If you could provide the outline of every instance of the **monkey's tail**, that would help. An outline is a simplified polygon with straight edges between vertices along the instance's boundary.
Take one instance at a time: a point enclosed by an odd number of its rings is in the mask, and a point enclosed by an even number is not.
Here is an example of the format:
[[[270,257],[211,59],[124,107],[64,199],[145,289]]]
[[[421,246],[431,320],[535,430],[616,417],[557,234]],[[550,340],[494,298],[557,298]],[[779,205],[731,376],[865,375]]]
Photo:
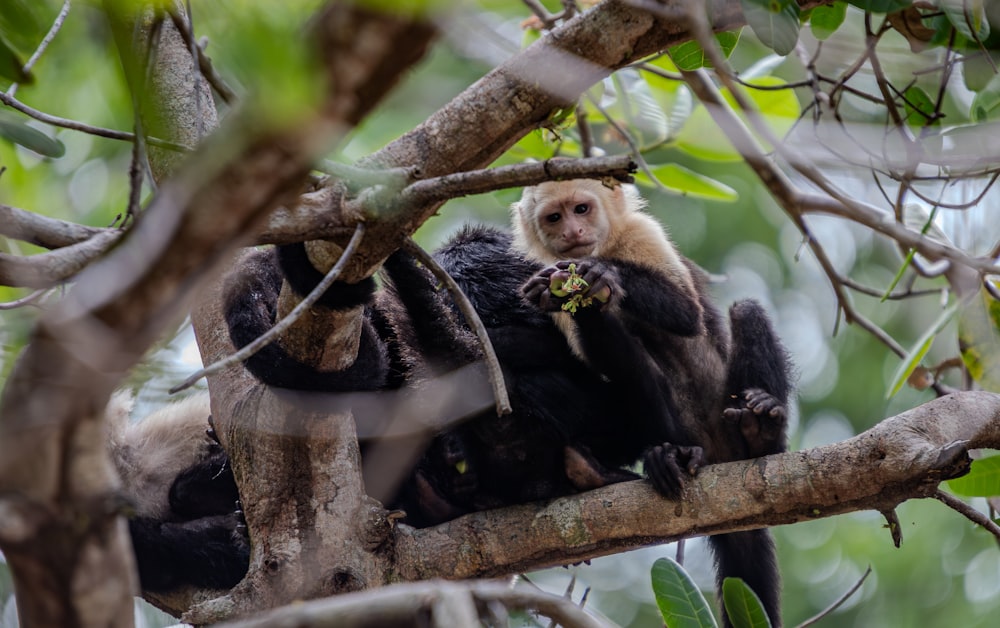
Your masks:
[[[781,628],[780,607],[780,577],[773,538],[767,528],[712,536],[707,539],[715,557],[719,605],[722,611],[722,625],[726,628],[733,628],[722,603],[722,583],[726,577],[739,577],[751,588],[761,601],[773,628]]]

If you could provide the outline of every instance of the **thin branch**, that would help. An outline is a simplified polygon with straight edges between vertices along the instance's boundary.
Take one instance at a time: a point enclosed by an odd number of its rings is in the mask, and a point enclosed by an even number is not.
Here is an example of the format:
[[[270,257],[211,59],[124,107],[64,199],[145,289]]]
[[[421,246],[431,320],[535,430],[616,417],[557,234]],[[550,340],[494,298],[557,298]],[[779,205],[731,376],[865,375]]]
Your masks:
[[[23,73],[27,75],[61,29],[69,12],[71,4],[71,0],[65,0],[64,4],[49,30],[32,55],[23,67]],[[14,97],[19,86],[18,83],[13,83],[6,92],[8,96]]]
[[[326,291],[338,278],[360,244],[365,231],[365,223],[358,223],[351,239],[336,263],[306,297],[302,299],[290,313],[275,324],[272,328],[238,351],[194,373],[180,384],[170,389],[169,393],[174,394],[191,386],[203,377],[214,375],[222,370],[247,359],[274,340],[296,322]]]
[[[25,257],[0,253],[0,285],[14,287],[49,288],[64,282],[74,276],[103,254],[124,232],[116,230],[105,230],[86,240],[57,250]]]
[[[855,584],[839,598],[821,612],[811,618],[800,624],[797,628],[807,628],[817,623],[824,618],[831,614],[845,602],[857,591],[872,572],[870,564],[865,572]]]
[[[109,139],[134,142],[136,137],[133,133],[98,127],[72,120],[51,115],[32,108],[4,92],[0,92],[0,102],[34,119],[53,126],[74,130]],[[191,148],[183,145],[156,138],[150,137],[148,141],[150,145],[181,152],[190,152]]]
[[[49,291],[49,289],[43,288],[44,289],[39,289],[26,296],[16,300],[7,302],[0,303],[0,310],[11,310],[33,304],[46,295]]]
[[[51,218],[0,203],[0,235],[37,245],[49,249],[55,249],[81,243],[107,230]]]
[[[958,512],[974,523],[982,527],[988,532],[1000,540],[1000,527],[994,521],[965,502],[939,489],[937,489],[931,496]]]
[[[447,175],[418,181],[403,189],[399,196],[400,205],[432,203],[468,195],[485,193],[503,189],[535,185],[546,181],[582,178],[598,178],[610,176],[625,182],[632,182],[631,174],[635,172],[637,166],[630,155],[621,155],[578,159],[554,159],[538,162],[512,165]]]
[[[497,414],[501,416],[510,414],[512,410],[505,384],[502,370],[491,341],[477,311],[455,281],[436,261],[432,256],[414,242],[411,238],[406,238],[402,248],[429,269],[435,277],[445,285],[469,326],[474,330],[483,352],[496,404]]]
[[[207,56],[194,38],[193,25],[173,6],[168,12],[174,24],[197,63],[200,71],[204,77],[224,102],[228,105],[234,105],[238,99],[236,92],[230,87],[222,76],[215,70],[211,58]]]
[[[411,624],[414,617],[432,608],[438,608],[438,602],[443,598],[458,594],[470,595],[483,604],[498,602],[509,608],[534,611],[553,620],[568,628],[607,628],[607,624],[582,610],[566,598],[527,587],[511,588],[503,584],[482,581],[454,582],[433,580],[424,582],[413,582],[293,604],[242,620],[224,624],[229,628],[248,628],[281,625],[355,625],[352,621],[364,616],[366,625],[376,623],[393,624],[400,623]]]

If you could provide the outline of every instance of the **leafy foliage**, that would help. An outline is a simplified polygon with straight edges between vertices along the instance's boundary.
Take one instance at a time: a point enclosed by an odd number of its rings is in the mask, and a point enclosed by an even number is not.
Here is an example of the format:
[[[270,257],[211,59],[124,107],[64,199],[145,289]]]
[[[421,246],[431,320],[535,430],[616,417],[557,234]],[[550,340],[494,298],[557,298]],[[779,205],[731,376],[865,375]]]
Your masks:
[[[653,565],[651,575],[654,594],[665,623],[670,628],[717,628],[717,624],[704,597],[684,569],[674,561],[668,558],[659,558]]]
[[[947,481],[949,488],[957,494],[968,497],[990,497],[1000,495],[1000,456],[992,456],[973,460],[969,473],[962,477]]]
[[[727,614],[735,628],[771,628],[771,623],[758,597],[743,580],[736,578],[726,578],[722,585],[723,599]]]

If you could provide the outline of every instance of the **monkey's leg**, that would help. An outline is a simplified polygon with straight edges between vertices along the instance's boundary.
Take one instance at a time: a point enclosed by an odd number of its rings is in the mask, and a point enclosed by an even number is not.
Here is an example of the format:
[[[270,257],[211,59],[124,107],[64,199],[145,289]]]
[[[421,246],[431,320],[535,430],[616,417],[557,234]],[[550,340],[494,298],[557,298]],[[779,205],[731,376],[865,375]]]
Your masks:
[[[728,394],[727,405],[724,415],[727,419],[737,422],[745,441],[748,457],[755,457],[787,450],[787,406],[790,389],[789,363],[787,353],[781,345],[763,308],[754,300],[745,300],[734,304],[730,310],[732,341],[726,390]]]
[[[611,484],[631,480],[640,479],[639,475],[626,470],[606,467],[597,460],[585,445],[570,445],[565,448],[565,457],[566,475],[575,489],[581,491],[590,490]]]

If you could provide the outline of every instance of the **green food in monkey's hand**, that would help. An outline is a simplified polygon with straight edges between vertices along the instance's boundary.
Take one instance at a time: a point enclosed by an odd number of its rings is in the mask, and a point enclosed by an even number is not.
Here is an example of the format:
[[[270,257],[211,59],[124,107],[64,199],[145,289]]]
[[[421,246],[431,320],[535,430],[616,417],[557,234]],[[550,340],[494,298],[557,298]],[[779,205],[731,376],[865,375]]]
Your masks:
[[[570,263],[568,269],[552,272],[549,289],[552,295],[561,298],[570,297],[566,302],[562,304],[561,309],[572,314],[576,312],[578,308],[590,306],[595,298],[605,304],[610,296],[610,288],[602,290],[596,295],[585,296],[589,286],[588,282],[576,272],[576,264]]]

